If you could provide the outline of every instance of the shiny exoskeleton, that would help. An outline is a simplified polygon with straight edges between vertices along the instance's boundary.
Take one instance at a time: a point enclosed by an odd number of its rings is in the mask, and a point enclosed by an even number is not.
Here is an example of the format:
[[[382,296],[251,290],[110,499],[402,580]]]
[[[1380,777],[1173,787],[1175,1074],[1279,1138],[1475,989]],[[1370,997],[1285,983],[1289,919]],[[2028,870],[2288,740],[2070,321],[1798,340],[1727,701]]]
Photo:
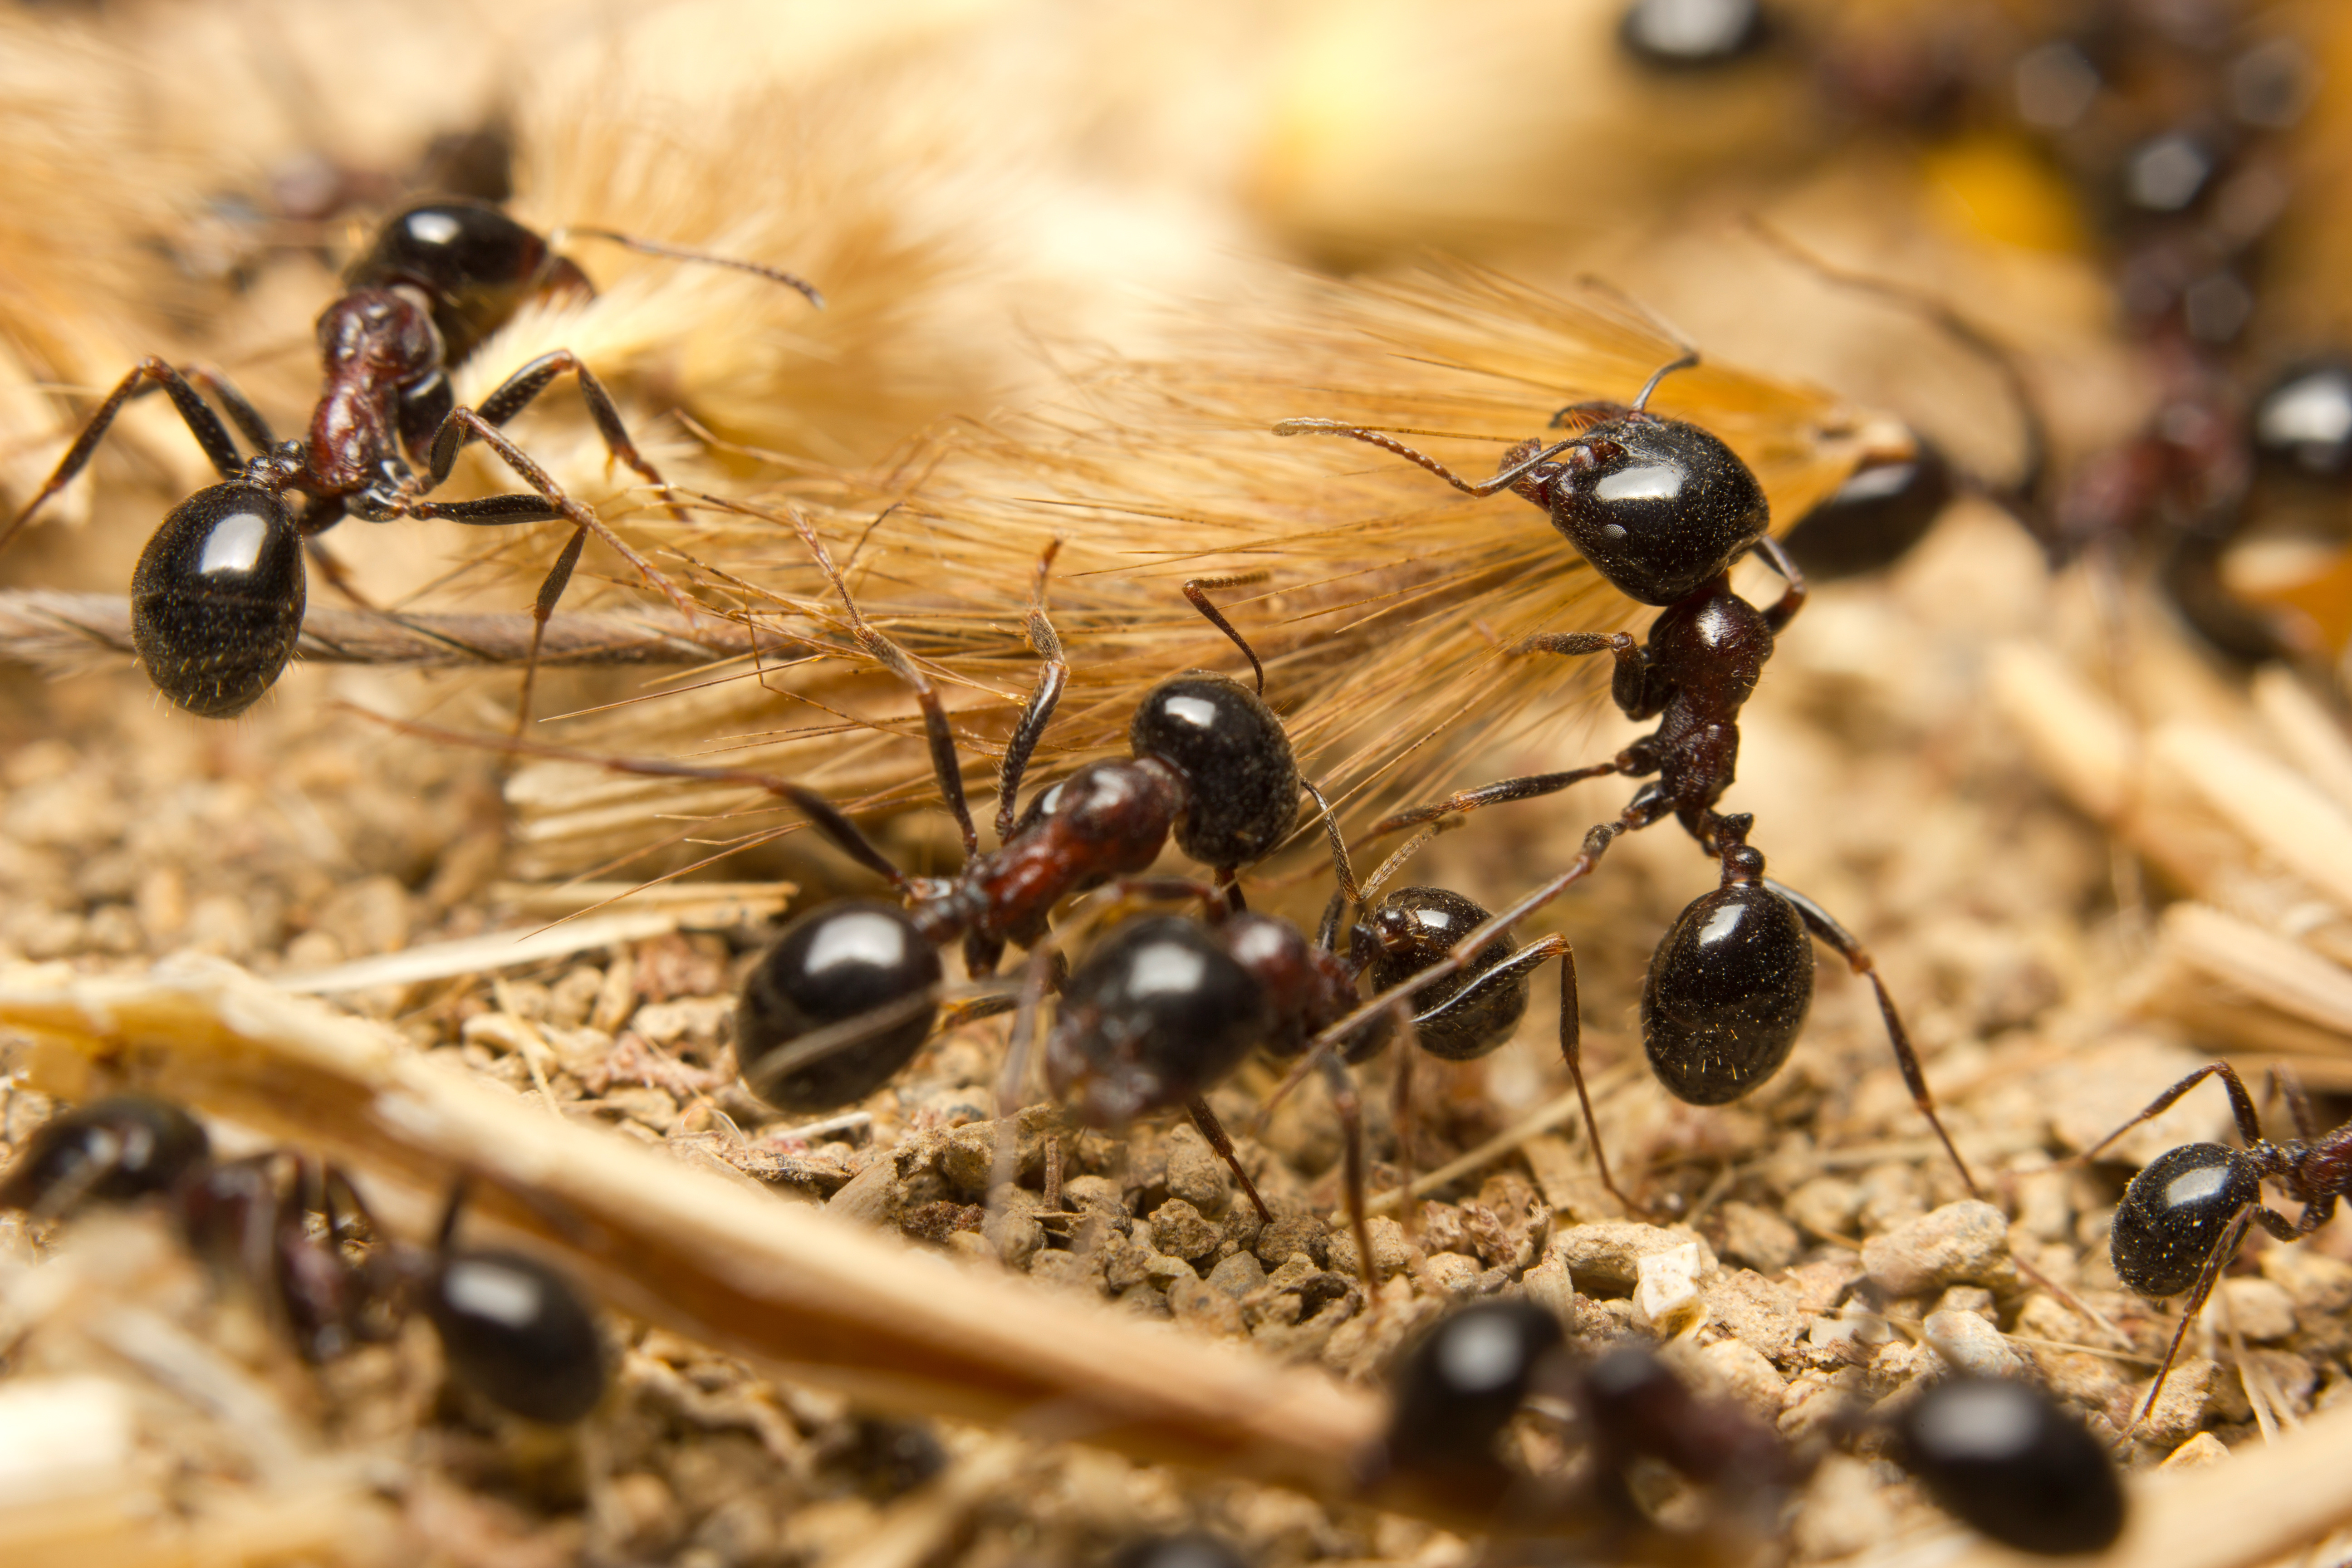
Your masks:
[[[1629,56],[1646,68],[1665,72],[1706,71],[1753,57],[1767,44],[1772,30],[1767,14],[1757,0],[1632,0],[1621,15],[1617,37]]]
[[[546,1265],[513,1253],[457,1250],[451,1243],[459,1205],[453,1196],[433,1249],[409,1248],[383,1237],[351,1183],[332,1165],[281,1152],[215,1163],[202,1125],[178,1105],[142,1094],[120,1094],[57,1115],[42,1126],[0,1183],[0,1207],[56,1218],[92,1203],[163,1202],[192,1250],[253,1292],[306,1361],[320,1364],[394,1332],[404,1295],[416,1295],[439,1332],[453,1376],[501,1408],[535,1421],[574,1421],[601,1398],[605,1378],[604,1353],[590,1309],[568,1279]]]
[[[1601,1532],[1653,1527],[1629,1486],[1630,1472],[1642,1464],[1665,1465],[1709,1491],[1718,1526],[1737,1516],[1748,1533],[1769,1528],[1781,1503],[1810,1469],[1809,1460],[1736,1407],[1696,1395],[1675,1373],[1648,1349],[1626,1345],[1587,1362],[1568,1350],[1558,1321],[1533,1301],[1486,1301],[1459,1309],[1443,1319],[1407,1351],[1391,1380],[1393,1408],[1386,1436],[1368,1469],[1461,1490],[1476,1476],[1504,1469],[1496,1441],[1521,1408],[1536,1408],[1585,1445],[1584,1479],[1571,1494],[1546,1497],[1524,1478],[1512,1489],[1520,1526],[1538,1532],[1574,1519]],[[1606,1540],[1591,1541],[1591,1560],[1621,1560]],[[1624,1559],[1682,1561],[1682,1555],[1627,1552]]]
[[[2016,1550],[2049,1556],[2099,1552],[2118,1539],[2126,1519],[2126,1501],[2117,1468],[2103,1445],[2044,1390],[2025,1383],[1964,1377],[1936,1384],[1895,1418],[1894,1455],[1940,1507],[1976,1531]]]
[[[297,647],[306,602],[303,544],[347,516],[380,523],[406,516],[492,527],[561,519],[574,529],[538,593],[534,612],[542,631],[591,533],[608,544],[691,618],[693,604],[499,430],[562,374],[573,372],[610,455],[657,488],[663,479],[634,445],[607,391],[568,349],[555,351],[521,368],[472,410],[457,405],[448,373],[527,302],[552,292],[593,292],[580,268],[554,254],[545,240],[487,204],[445,201],[415,205],[389,219],[316,324],[324,384],[304,437],[278,441],[259,412],[217,372],[145,358],[110,392],[40,489],[0,535],[3,544],[86,465],[126,402],[161,386],[222,479],[169,512],[139,560],[131,584],[132,637],[152,680],[172,701],[198,715],[226,719],[245,710],[271,687]],[[486,443],[530,489],[456,503],[425,499],[446,479],[463,447]],[[751,269],[817,297],[790,275],[754,266]],[[257,448],[240,457],[230,424]],[[202,395],[201,386],[227,411],[226,422]],[[536,641],[522,699],[528,710]]]
[[[2218,1076],[2225,1085],[2244,1150],[2204,1142],[2180,1146],[2152,1161],[2133,1178],[2116,1212],[2110,1237],[2111,1257],[2118,1279],[2142,1295],[2158,1299],[2188,1291],[2182,1319],[2140,1414],[2152,1409],[2184,1336],[2252,1222],[2280,1240],[2292,1241],[2318,1230],[2335,1215],[2336,1200],[2352,1191],[2352,1123],[2322,1133],[2298,1083],[2281,1073],[2299,1136],[2283,1144],[2265,1138],[2252,1099],[2233,1067],[2221,1061],[2193,1071],[2152,1101],[2147,1109],[2084,1153],[2087,1161],[2132,1128],[2160,1114],[2205,1079]],[[2293,1221],[2262,1202],[2263,1182],[2276,1182],[2302,1208]]]
[[[1958,490],[1954,470],[1937,447],[1915,437],[1915,451],[1907,459],[1868,464],[1857,469],[1837,490],[1798,520],[1782,538],[1782,546],[1811,582],[1831,581],[1880,570],[1895,563],[1922,538],[1952,502]]]
[[[819,1028],[847,1022],[935,990],[943,977],[940,953],[902,908],[877,900],[843,900],[824,905],[792,921],[746,976],[736,1018],[736,1035],[746,1084],[762,1100],[786,1111],[818,1113],[861,1100],[885,1084],[919,1050],[936,1019],[936,1005],[868,1030],[854,1046],[793,1063],[783,1049]]]

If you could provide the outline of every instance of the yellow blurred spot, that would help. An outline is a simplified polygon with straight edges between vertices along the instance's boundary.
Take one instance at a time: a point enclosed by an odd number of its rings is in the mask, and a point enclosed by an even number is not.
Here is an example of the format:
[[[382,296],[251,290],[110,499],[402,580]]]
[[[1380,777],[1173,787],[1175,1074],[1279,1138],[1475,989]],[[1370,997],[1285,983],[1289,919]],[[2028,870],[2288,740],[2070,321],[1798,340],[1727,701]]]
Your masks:
[[[2330,654],[2340,658],[2352,640],[2352,549],[2333,552],[2323,570],[2294,581],[2238,587],[2243,597],[2273,608],[2293,612],[2307,620],[2314,634]]]
[[[2025,248],[2060,252],[2079,252],[2085,243],[2078,211],[2063,181],[2034,157],[2026,145],[2007,138],[1979,134],[1929,148],[1922,157],[1923,174],[1944,221],[1959,231]]]

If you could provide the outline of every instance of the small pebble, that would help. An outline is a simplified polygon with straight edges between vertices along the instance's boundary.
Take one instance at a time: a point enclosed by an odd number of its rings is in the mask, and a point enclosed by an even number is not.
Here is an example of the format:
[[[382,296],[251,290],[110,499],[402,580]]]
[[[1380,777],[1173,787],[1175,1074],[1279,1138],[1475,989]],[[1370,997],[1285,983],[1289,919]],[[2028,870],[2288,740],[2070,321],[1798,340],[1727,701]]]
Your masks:
[[[1204,1216],[1223,1215],[1234,1194],[1231,1170],[1193,1127],[1181,1125],[1172,1131],[1167,1142],[1167,1189],[1171,1197],[1187,1202]]]
[[[1328,1258],[1326,1225],[1303,1206],[1275,1202],[1275,1220],[1261,1230],[1253,1251],[1265,1267],[1277,1269],[1295,1256],[1304,1256],[1312,1265],[1319,1265]]]
[[[1704,1264],[1699,1242],[1693,1241],[1679,1247],[1641,1255],[1635,1261],[1637,1279],[1633,1299],[1641,1320],[1662,1337],[1669,1337],[1702,1324],[1707,1316],[1699,1291],[1698,1278]]]
[[[2139,1426],[2137,1435],[2142,1441],[2168,1447],[2184,1441],[2203,1424],[2213,1393],[2217,1370],[2214,1361],[2185,1354],[2172,1366],[2155,1406]],[[2132,1409],[2135,1414],[2147,1398],[2148,1384],[2141,1383],[2132,1390]]]
[[[1797,1295],[1789,1286],[1748,1269],[1725,1269],[1699,1282],[1708,1318],[1769,1359],[1780,1360],[1790,1355],[1805,1328],[1806,1315],[1800,1310]]]
[[[1697,1234],[1684,1226],[1662,1227],[1629,1221],[1605,1221],[1568,1227],[1558,1233],[1549,1252],[1588,1289],[1630,1292],[1637,1285],[1639,1259],[1649,1255],[1696,1246],[1699,1260],[1697,1275],[1712,1274],[1717,1267],[1712,1249]]]
[[[1367,1227],[1371,1244],[1375,1278],[1385,1279],[1410,1268],[1418,1255],[1397,1221],[1384,1216],[1370,1218]],[[1330,1271],[1352,1278],[1360,1276],[1357,1248],[1352,1231],[1343,1217],[1329,1232],[1326,1240]]]
[[[1167,1306],[1175,1321],[1197,1331],[1230,1337],[1242,1337],[1245,1331],[1242,1310],[1237,1300],[1208,1282],[1192,1276],[1171,1282],[1166,1290]]]
[[[1255,1254],[1238,1251],[1219,1261],[1206,1277],[1209,1283],[1235,1299],[1246,1296],[1266,1283],[1267,1274]]]
[[[1828,1237],[1852,1236],[1863,1197],[1854,1184],[1834,1176],[1819,1176],[1806,1182],[1790,1194],[1783,1205],[1783,1212],[1792,1223],[1815,1235]]]
[[[1894,1520],[1884,1483],[1867,1462],[1833,1453],[1821,1463],[1793,1524],[1793,1534],[1798,1550],[1811,1559],[1833,1558],[1854,1554],[1888,1540],[1894,1534]]]
[[[2260,1342],[2281,1340],[2293,1333],[2296,1326],[2293,1302],[2286,1289],[2271,1279],[2233,1278],[2221,1279],[2214,1294],[2226,1309],[2226,1318],[2210,1304],[2207,1309],[2217,1324],[2225,1321],[2249,1341]]]
[[[1978,1311],[1946,1310],[1929,1313],[1922,1328],[1928,1345],[1953,1371],[1990,1378],[2015,1379],[2026,1375],[2027,1365],[1997,1328]]]
[[[1866,1242],[1861,1254],[1864,1271],[1890,1297],[1916,1296],[1954,1283],[2000,1285],[2014,1279],[2009,1250],[2007,1220],[1996,1206],[1976,1200],[1965,1200],[1940,1207]]]
[[[1483,1272],[1476,1259],[1458,1252],[1437,1252],[1427,1255],[1412,1271],[1414,1279],[1430,1294],[1451,1298],[1462,1297],[1472,1292]]]
[[[2296,1307],[2315,1312],[2335,1314],[2352,1307],[2352,1265],[2301,1245],[2268,1247],[2260,1255],[2259,1267],[2263,1277],[2284,1288]]]
[[[1995,1299],[1991,1291],[1976,1286],[1959,1285],[1948,1288],[1935,1304],[1935,1311],[1960,1311],[1979,1313],[1990,1319],[1995,1314]]]
[[[1738,1339],[1727,1339],[1703,1348],[1699,1359],[1734,1401],[1762,1420],[1774,1423],[1781,1414],[1789,1386],[1765,1355]]]
[[[2159,1471],[2170,1473],[2200,1469],[2230,1458],[2230,1449],[2210,1432],[2199,1432],[2179,1447],[2158,1465]]]
[[[1718,1250],[1727,1258],[1768,1275],[1778,1273],[1795,1260],[1801,1249],[1801,1239],[1796,1228],[1780,1215],[1759,1206],[1738,1201],[1724,1202],[1717,1211],[1722,1231]]]
[[[1181,1198],[1172,1198],[1154,1211],[1150,1222],[1152,1244],[1160,1253],[1188,1260],[1202,1258],[1213,1250],[1221,1237],[1219,1228],[1206,1220],[1193,1205]]]

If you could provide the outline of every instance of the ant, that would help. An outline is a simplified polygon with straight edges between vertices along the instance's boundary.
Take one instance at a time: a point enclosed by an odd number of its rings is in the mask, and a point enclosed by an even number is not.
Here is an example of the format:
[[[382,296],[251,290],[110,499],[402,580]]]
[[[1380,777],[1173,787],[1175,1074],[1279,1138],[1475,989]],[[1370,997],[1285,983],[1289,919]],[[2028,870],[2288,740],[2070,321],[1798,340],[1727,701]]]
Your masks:
[[[1633,1494],[1633,1476],[1643,1466],[1663,1465],[1710,1490],[1720,1514],[1761,1531],[1811,1468],[1811,1459],[1731,1405],[1699,1397],[1661,1358],[1637,1344],[1619,1344],[1589,1360],[1570,1351],[1558,1319],[1538,1304],[1521,1299],[1472,1304],[1446,1315],[1408,1349],[1391,1377],[1392,1412],[1385,1436],[1363,1468],[1372,1481],[1399,1477],[1455,1491],[1497,1491],[1493,1480],[1505,1473],[1496,1445],[1523,1405],[1581,1434],[1590,1445],[1589,1473],[1570,1490],[1545,1495],[1523,1477],[1501,1491],[1500,1523],[1528,1532],[1579,1521],[1612,1533],[1656,1528]]]
[[[2152,1410],[2187,1332],[2252,1222],[2281,1241],[2293,1242],[2319,1229],[2333,1216],[2337,1198],[2352,1190],[2352,1123],[2322,1133],[2299,1082],[2287,1071],[2273,1074],[2284,1089],[2299,1136],[2281,1145],[2264,1136],[2252,1099],[2233,1067],[2218,1061],[2192,1071],[2079,1158],[2086,1163],[2131,1129],[2160,1114],[2209,1076],[2222,1079],[2245,1149],[2203,1142],[2182,1145],[2158,1156],[2133,1177],[2116,1213],[2110,1237],[2111,1260],[2121,1281],[2151,1300],[2189,1292],[2182,1317],[2134,1426]],[[2294,1221],[2263,1203],[2263,1181],[2275,1180],[2303,1209]]]
[[[173,509],[144,548],[131,579],[132,638],[151,679],[173,702],[199,716],[229,719],[251,707],[277,679],[297,646],[306,602],[305,546],[339,586],[349,587],[315,537],[348,515],[377,523],[406,517],[494,527],[561,519],[574,531],[540,585],[517,724],[528,718],[541,639],[591,533],[612,548],[691,620],[696,608],[684,594],[503,434],[501,427],[564,373],[573,373],[609,454],[658,489],[666,481],[635,446],[606,388],[569,349],[546,353],[516,372],[473,409],[457,405],[449,373],[531,300],[594,292],[585,274],[544,238],[486,203],[442,200],[414,205],[388,219],[317,323],[325,382],[306,437],[278,441],[260,412],[218,371],[145,357],[102,400],[46,482],[0,534],[2,547],[86,467],[126,402],[161,387],[222,479]],[[529,492],[449,502],[425,499],[447,479],[460,450],[480,440],[530,488]],[[596,228],[569,231],[657,255],[747,269],[824,302],[812,285],[780,269],[659,245]],[[251,458],[239,457],[230,423],[257,448]],[[227,424],[204,398],[200,386],[227,410]]]
[[[413,1291],[437,1331],[453,1378],[509,1413],[551,1426],[576,1422],[601,1402],[607,1382],[604,1347],[592,1310],[565,1276],[533,1258],[506,1250],[460,1249],[454,1244],[464,1184],[452,1193],[430,1250],[381,1247],[355,1263],[345,1249],[379,1230],[349,1179],[334,1166],[283,1152],[215,1162],[205,1129],[184,1108],[152,1096],[124,1092],[60,1113],[40,1127],[0,1184],[0,1206],[39,1219],[60,1217],[88,1205],[163,1199],[192,1250],[230,1273],[262,1286],[266,1310],[285,1327],[299,1355],[317,1365],[393,1333],[392,1307]]]
[[[2121,1535],[2127,1506],[2116,1464],[2099,1440],[2046,1391],[2031,1384],[1997,1378],[1962,1377],[1938,1383],[1894,1417],[1894,1455],[1941,1509],[1982,1534],[2017,1550],[2043,1556],[2102,1552]]]
[[[1659,719],[1658,728],[1602,764],[1502,781],[1384,818],[1375,834],[1554,793],[1593,776],[1653,774],[1616,819],[1589,830],[1575,862],[1519,909],[1530,909],[1590,874],[1614,838],[1672,815],[1723,867],[1722,886],[1686,908],[1655,952],[1643,997],[1644,1044],[1660,1081],[1691,1104],[1723,1104],[1761,1083],[1784,1062],[1810,1005],[1813,968],[1803,933],[1810,930],[1872,980],[1905,1082],[1973,1194],[1978,1184],[1940,1122],[1906,1031],[1866,949],[1816,903],[1762,878],[1763,857],[1746,843],[1753,816],[1715,809],[1734,779],[1740,711],[1782,631],[1807,597],[1803,574],[1769,532],[1769,503],[1752,472],[1718,437],[1696,426],[1647,413],[1647,401],[1666,375],[1698,363],[1693,351],[1655,371],[1631,405],[1586,402],[1559,410],[1552,425],[1579,424],[1583,433],[1550,445],[1527,440],[1510,448],[1495,478],[1473,483],[1381,431],[1312,418],[1284,421],[1276,432],[1343,435],[1403,456],[1473,496],[1508,489],[1547,510],[1554,525],[1604,577],[1633,599],[1664,607],[1643,645],[1629,634],[1555,633],[1528,639],[1521,651],[1613,655],[1612,698],[1631,720]],[[1731,590],[1728,569],[1750,549],[1764,554],[1786,584],[1777,602],[1761,611]],[[1574,1030],[1563,1021],[1562,1051],[1581,1095],[1585,1091]],[[1563,995],[1572,989],[1572,957],[1562,948]],[[1588,1098],[1586,1123],[1606,1179]]]

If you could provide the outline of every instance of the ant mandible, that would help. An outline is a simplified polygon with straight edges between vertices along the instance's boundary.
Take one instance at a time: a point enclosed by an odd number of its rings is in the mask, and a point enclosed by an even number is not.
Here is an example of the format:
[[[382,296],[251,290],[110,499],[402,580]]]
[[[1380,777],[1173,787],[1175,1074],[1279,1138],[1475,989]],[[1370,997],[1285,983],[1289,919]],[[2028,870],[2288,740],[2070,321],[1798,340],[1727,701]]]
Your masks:
[[[2204,1142],[2179,1146],[2157,1157],[2133,1177],[2116,1213],[2110,1235],[2111,1260],[2124,1284],[2151,1300],[2189,1292],[2178,1328],[2134,1426],[2152,1411],[2189,1329],[2252,1223],[2257,1223],[2280,1241],[2291,1242],[2315,1232],[2333,1216],[2337,1199],[2352,1191],[2352,1122],[2322,1133],[2299,1083],[2291,1073],[2278,1072],[2299,1136],[2282,1145],[2266,1139],[2252,1097],[2233,1067],[2219,1061],[2189,1073],[2080,1157],[2085,1163],[2129,1130],[2160,1114],[2209,1076],[2221,1079],[2245,1150]],[[2275,1180],[2303,1209],[2294,1221],[2263,1203],[2262,1184]]]
[[[334,1166],[280,1152],[215,1162],[204,1125],[177,1104],[145,1094],[121,1092],[60,1113],[43,1124],[0,1183],[0,1209],[21,1210],[37,1218],[62,1217],[89,1204],[121,1205],[163,1198],[193,1251],[262,1289],[264,1308],[283,1323],[299,1354],[314,1365],[334,1359],[361,1342],[389,1337],[392,1310],[405,1291],[419,1294],[455,1380],[510,1414],[551,1426],[576,1422],[600,1403],[608,1382],[604,1345],[592,1310],[567,1277],[533,1258],[500,1249],[460,1249],[455,1240],[465,1184],[452,1192],[429,1252],[395,1244],[354,1263],[343,1252],[347,1243],[381,1233],[350,1181]]]
[[[406,517],[494,527],[561,519],[574,529],[539,589],[517,722],[528,719],[542,632],[593,533],[692,620],[694,603],[500,431],[561,374],[573,373],[609,454],[657,489],[665,481],[632,440],[607,390],[568,348],[532,360],[471,409],[457,405],[448,373],[529,302],[556,294],[593,294],[585,274],[541,237],[485,203],[443,200],[414,205],[387,221],[316,324],[325,383],[305,437],[279,441],[257,409],[218,371],[145,357],[103,399],[43,486],[0,534],[2,547],[85,468],[126,402],[161,386],[222,479],[174,507],[148,542],[133,574],[131,597],[133,642],[152,682],[173,703],[202,717],[231,718],[251,706],[274,683],[297,647],[306,604],[303,548],[347,515],[379,523]],[[462,447],[480,440],[531,489],[454,503],[425,499],[446,479]],[[658,255],[747,269],[824,302],[811,284],[776,268],[646,242],[599,228],[569,231]],[[257,452],[247,459],[199,388],[211,393]],[[341,585],[341,572],[321,552],[320,565]],[[298,514],[288,495],[306,498]]]

